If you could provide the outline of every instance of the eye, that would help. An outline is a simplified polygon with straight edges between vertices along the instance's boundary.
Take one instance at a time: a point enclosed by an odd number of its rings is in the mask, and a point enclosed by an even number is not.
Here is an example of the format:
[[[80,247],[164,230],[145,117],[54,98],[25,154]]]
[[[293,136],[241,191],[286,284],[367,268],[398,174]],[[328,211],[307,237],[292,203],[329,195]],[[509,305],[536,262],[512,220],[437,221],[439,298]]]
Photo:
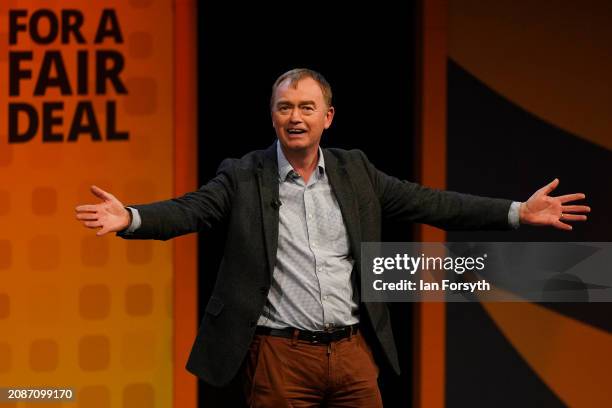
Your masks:
[[[305,105],[307,106],[302,106],[301,108],[304,112],[309,113],[311,113],[315,111],[314,107],[310,105]]]

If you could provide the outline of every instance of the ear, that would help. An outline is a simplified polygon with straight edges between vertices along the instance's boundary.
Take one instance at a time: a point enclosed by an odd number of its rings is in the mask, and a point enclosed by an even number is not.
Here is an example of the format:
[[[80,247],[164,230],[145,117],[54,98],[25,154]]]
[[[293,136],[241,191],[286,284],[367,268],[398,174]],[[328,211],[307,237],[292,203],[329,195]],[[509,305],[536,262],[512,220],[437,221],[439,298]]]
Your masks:
[[[335,111],[335,109],[332,105],[328,110],[326,114],[325,121],[324,129],[328,129],[331,125],[334,117]]]

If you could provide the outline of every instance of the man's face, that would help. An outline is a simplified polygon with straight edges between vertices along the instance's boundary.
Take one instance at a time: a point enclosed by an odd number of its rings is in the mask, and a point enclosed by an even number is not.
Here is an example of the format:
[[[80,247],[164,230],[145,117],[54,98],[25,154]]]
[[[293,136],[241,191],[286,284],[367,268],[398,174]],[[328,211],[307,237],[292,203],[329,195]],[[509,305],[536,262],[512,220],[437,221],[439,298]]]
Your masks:
[[[323,131],[331,125],[334,114],[334,108],[327,106],[320,86],[314,79],[307,77],[298,81],[295,88],[290,83],[288,78],[276,88],[272,110],[272,121],[278,138],[285,150],[292,151],[303,151],[319,144]]]

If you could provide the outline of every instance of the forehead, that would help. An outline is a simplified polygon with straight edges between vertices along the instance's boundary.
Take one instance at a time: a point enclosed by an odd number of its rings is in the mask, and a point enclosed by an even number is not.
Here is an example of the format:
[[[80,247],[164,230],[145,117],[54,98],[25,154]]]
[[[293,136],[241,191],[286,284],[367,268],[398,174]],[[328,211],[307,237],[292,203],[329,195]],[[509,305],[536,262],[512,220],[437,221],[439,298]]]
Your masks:
[[[317,81],[309,77],[300,79],[298,82],[293,83],[292,84],[290,78],[280,83],[275,92],[275,99],[277,102],[281,100],[293,102],[303,101],[307,100],[319,103],[324,101],[324,97],[320,86]]]

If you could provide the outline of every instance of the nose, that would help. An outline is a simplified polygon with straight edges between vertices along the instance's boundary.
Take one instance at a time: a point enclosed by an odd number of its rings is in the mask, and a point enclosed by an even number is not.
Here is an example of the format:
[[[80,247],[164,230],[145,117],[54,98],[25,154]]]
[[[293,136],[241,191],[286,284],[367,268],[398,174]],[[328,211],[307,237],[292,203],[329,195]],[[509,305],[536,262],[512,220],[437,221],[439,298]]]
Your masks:
[[[300,110],[299,108],[293,108],[290,115],[290,122],[293,123],[298,123],[302,122]]]

